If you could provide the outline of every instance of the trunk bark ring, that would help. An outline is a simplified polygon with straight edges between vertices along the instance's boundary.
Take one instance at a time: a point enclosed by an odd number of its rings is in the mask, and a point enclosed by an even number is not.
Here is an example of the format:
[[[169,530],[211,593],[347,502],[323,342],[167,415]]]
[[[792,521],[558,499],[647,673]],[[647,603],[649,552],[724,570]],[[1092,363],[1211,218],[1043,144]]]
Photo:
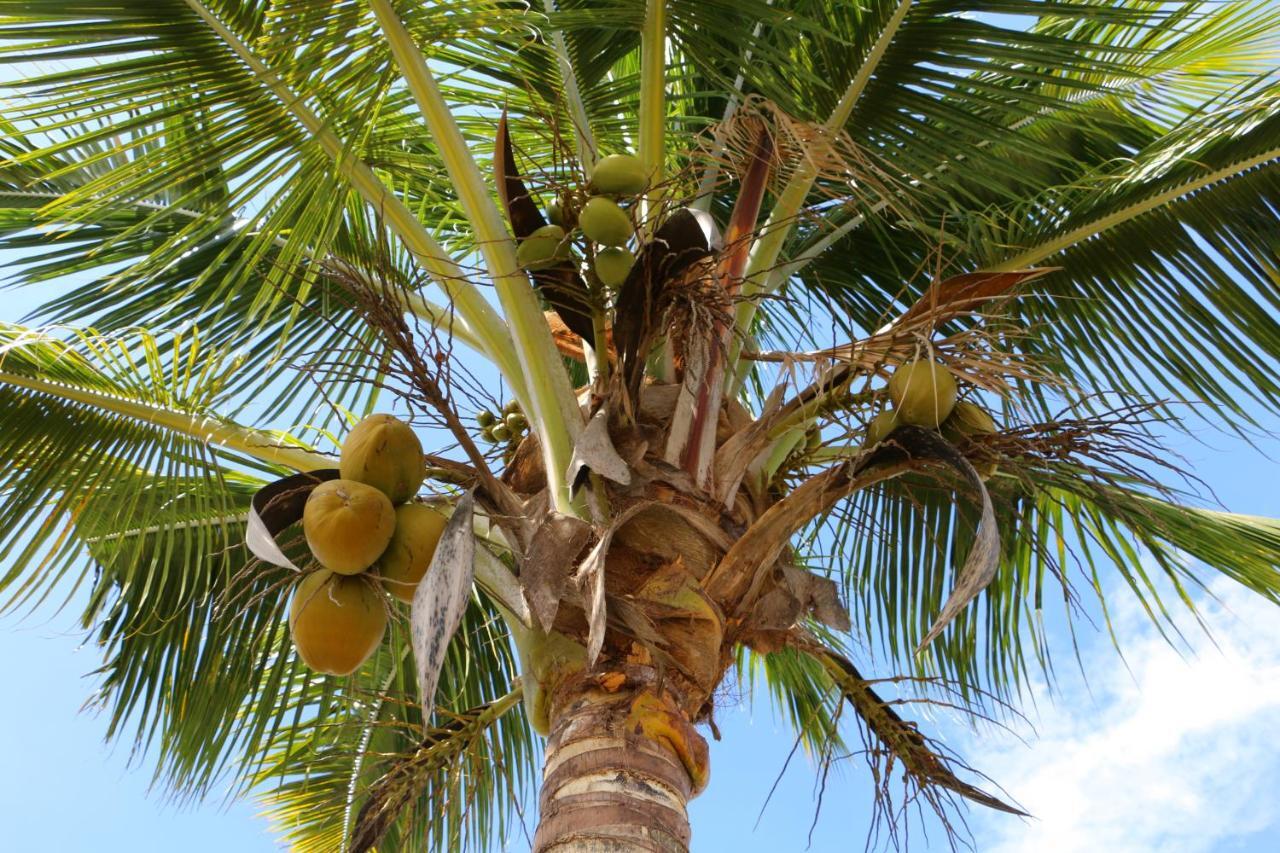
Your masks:
[[[613,692],[601,689],[595,679],[586,675],[559,687],[553,700],[540,798],[540,819],[533,845],[534,853],[687,853],[691,837],[686,802],[700,790],[691,773],[706,782],[706,744],[677,709],[679,705],[664,696],[660,713],[654,714],[656,696],[649,687],[631,682]]]

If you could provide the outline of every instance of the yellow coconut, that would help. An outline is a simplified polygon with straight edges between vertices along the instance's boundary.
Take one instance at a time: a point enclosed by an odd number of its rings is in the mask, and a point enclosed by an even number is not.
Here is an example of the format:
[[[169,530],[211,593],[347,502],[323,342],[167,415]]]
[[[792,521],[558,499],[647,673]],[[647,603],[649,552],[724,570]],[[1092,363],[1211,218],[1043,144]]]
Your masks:
[[[944,366],[930,359],[921,359],[901,365],[895,372],[889,382],[889,392],[901,421],[910,424],[935,429],[949,416],[955,404],[958,389],[954,379]]]
[[[599,244],[606,246],[620,247],[625,245],[632,235],[633,228],[629,215],[611,199],[601,196],[597,196],[590,199],[584,206],[579,216],[579,225],[587,238]]]
[[[379,560],[377,570],[387,591],[404,602],[412,603],[417,586],[429,567],[447,520],[443,514],[425,504],[409,503],[395,509],[396,523],[395,531],[387,548]]]
[[[897,412],[891,409],[885,409],[876,415],[868,424],[865,445],[873,446],[879,443],[889,436],[899,423]]]
[[[554,266],[570,258],[570,245],[566,238],[566,232],[560,225],[550,224],[538,228],[520,242],[517,248],[517,261],[522,268],[533,270],[539,270]]]
[[[374,584],[362,577],[347,577],[324,569],[305,576],[296,588],[291,604],[289,622],[292,639],[299,656],[313,670],[339,676],[351,674],[374,652],[384,636],[387,620],[385,604]]]
[[[595,165],[590,178],[590,188],[597,193],[634,195],[643,192],[648,184],[647,172],[642,161],[636,156],[629,154],[612,154],[603,158]]]
[[[304,505],[303,528],[307,543],[313,555],[322,566],[343,575],[351,575],[364,571],[376,562],[391,540],[397,522],[394,507],[383,492],[369,485],[349,480],[338,479],[325,482],[315,488]]]
[[[942,432],[944,436],[953,441],[972,435],[988,435],[996,432],[996,425],[991,415],[979,406],[969,401],[957,401],[951,414],[942,425]]]
[[[624,247],[606,247],[596,253],[594,262],[596,275],[605,286],[614,288],[619,287],[625,282],[634,264],[635,259],[632,253]]]
[[[425,471],[422,444],[410,426],[389,415],[376,413],[361,420],[349,433],[342,446],[339,470],[342,477],[379,488],[397,505],[416,495],[425,478]]]

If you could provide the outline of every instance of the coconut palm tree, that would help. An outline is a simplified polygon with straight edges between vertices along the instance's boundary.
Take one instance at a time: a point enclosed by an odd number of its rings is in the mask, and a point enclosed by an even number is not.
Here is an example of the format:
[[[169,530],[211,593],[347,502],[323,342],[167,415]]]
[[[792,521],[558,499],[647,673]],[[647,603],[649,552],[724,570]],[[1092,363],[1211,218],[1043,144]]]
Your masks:
[[[862,741],[890,825],[912,800],[946,814],[967,801],[1017,814],[1018,808],[921,730],[895,699],[945,702],[999,720],[1054,662],[1041,617],[1046,607],[1077,618],[1115,571],[1161,627],[1212,571],[1280,601],[1280,523],[1206,507],[1198,481],[1159,448],[1160,434],[1205,424],[1246,434],[1280,405],[1276,214],[1280,195],[1280,28],[1268,3],[1000,0],[472,0],[468,2],[231,0],[0,0],[0,33],[9,89],[1,117],[0,220],[9,284],[46,294],[33,320],[0,326],[0,442],[5,606],[12,610],[87,589],[82,621],[103,654],[94,701],[107,711],[108,733],[154,755],[165,787],[196,798],[224,785],[262,797],[290,843],[303,850],[486,849],[510,838],[522,801],[538,789],[537,850],[684,850],[691,840],[685,803],[709,784],[706,742],[721,685],[761,678],[820,763]],[[410,606],[385,597],[387,637],[351,676],[312,673],[292,649],[287,611],[298,573],[315,568],[297,526],[308,492],[336,475],[336,450],[354,421],[375,410],[407,417],[426,446],[422,497],[452,516]],[[513,402],[500,431],[471,418]]]

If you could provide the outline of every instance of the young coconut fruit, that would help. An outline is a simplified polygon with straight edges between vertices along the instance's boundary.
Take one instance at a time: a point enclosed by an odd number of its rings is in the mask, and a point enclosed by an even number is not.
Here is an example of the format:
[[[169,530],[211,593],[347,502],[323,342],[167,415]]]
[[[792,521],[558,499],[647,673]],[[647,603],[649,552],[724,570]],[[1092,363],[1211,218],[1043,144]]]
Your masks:
[[[585,236],[594,242],[605,246],[620,247],[625,245],[633,234],[633,227],[628,214],[612,200],[602,196],[597,196],[590,199],[584,206],[579,215],[579,224]]]
[[[606,194],[634,195],[642,192],[647,188],[648,178],[643,162],[636,156],[629,154],[612,154],[603,158],[595,165],[590,178],[590,187],[594,192]]]
[[[997,430],[995,422],[991,415],[979,406],[969,401],[957,401],[951,414],[942,425],[942,434],[950,440],[954,441],[966,436],[994,434]]]
[[[548,224],[538,228],[520,242],[517,248],[517,262],[522,268],[530,270],[540,270],[554,266],[570,258],[570,245],[566,238],[566,232],[560,225]]]
[[[919,359],[901,365],[894,373],[889,382],[889,392],[901,421],[910,424],[935,429],[949,416],[956,403],[957,387],[955,380],[944,366],[930,359]]]
[[[314,671],[341,676],[352,674],[374,652],[383,639],[387,622],[386,607],[375,586],[365,578],[344,576],[322,569],[305,576],[297,586],[290,607],[289,625],[294,645],[301,659]]]
[[[884,409],[875,416],[868,424],[866,434],[865,446],[870,447],[875,446],[888,437],[899,424],[898,413],[892,409]]]
[[[364,571],[376,562],[388,545],[395,530],[396,518],[394,509],[386,494],[374,487],[353,480],[337,479],[324,482],[314,489],[305,503],[302,522],[305,538],[314,557],[325,568],[343,575],[353,575]]]
[[[635,262],[634,255],[624,247],[606,247],[596,253],[594,261],[595,272],[601,283],[608,287],[615,288],[620,287],[625,281]]]
[[[389,415],[376,413],[361,420],[347,436],[342,445],[339,467],[341,478],[366,484],[381,490],[396,504],[402,503],[415,495],[426,478],[422,445],[413,430],[405,423]]]
[[[547,206],[545,211],[547,220],[554,225],[564,227],[564,213],[563,208],[559,200],[553,200]]]
[[[447,523],[447,517],[431,507],[420,503],[409,503],[396,508],[395,531],[388,546],[379,560],[377,570],[384,586],[391,595],[407,603],[412,603],[417,586],[429,567],[438,543]]]

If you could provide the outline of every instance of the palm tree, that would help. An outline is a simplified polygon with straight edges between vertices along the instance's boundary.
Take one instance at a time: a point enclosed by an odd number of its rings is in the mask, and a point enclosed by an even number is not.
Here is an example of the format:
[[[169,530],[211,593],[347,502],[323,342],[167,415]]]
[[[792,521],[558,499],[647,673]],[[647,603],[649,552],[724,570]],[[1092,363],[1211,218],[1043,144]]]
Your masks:
[[[1205,424],[1246,434],[1280,405],[1276,216],[1280,193],[1280,28],[1268,3],[1001,0],[578,0],[441,2],[234,0],[0,2],[0,31],[10,90],[1,119],[0,226],[12,286],[48,292],[35,324],[0,326],[0,443],[5,607],[16,609],[87,587],[83,621],[104,655],[95,702],[108,711],[109,733],[155,755],[166,788],[197,798],[222,785],[259,794],[298,850],[486,849],[507,838],[523,799],[540,788],[536,850],[684,850],[690,845],[686,802],[708,784],[707,744],[720,685],[761,676],[819,762],[864,741],[885,820],[900,820],[913,800],[946,814],[964,800],[1019,813],[902,714],[887,689],[999,719],[1053,663],[1040,617],[1046,605],[1076,615],[1114,570],[1162,627],[1209,570],[1280,601],[1280,523],[1205,507],[1196,479],[1159,449],[1159,432]],[[427,493],[453,516],[411,607],[390,600],[388,637],[352,676],[313,674],[293,652],[286,613],[297,570],[313,568],[295,522],[305,494],[334,473],[334,450],[360,415],[395,408],[426,438]],[[606,189],[601,158],[629,151],[622,224],[608,237],[585,204]],[[471,411],[500,408],[508,396],[520,407],[513,435],[485,445]],[[532,258],[553,202],[566,236]],[[869,660],[899,687],[882,687],[854,663]],[[919,376],[904,395],[883,380]],[[965,402],[947,419],[951,383]]]

